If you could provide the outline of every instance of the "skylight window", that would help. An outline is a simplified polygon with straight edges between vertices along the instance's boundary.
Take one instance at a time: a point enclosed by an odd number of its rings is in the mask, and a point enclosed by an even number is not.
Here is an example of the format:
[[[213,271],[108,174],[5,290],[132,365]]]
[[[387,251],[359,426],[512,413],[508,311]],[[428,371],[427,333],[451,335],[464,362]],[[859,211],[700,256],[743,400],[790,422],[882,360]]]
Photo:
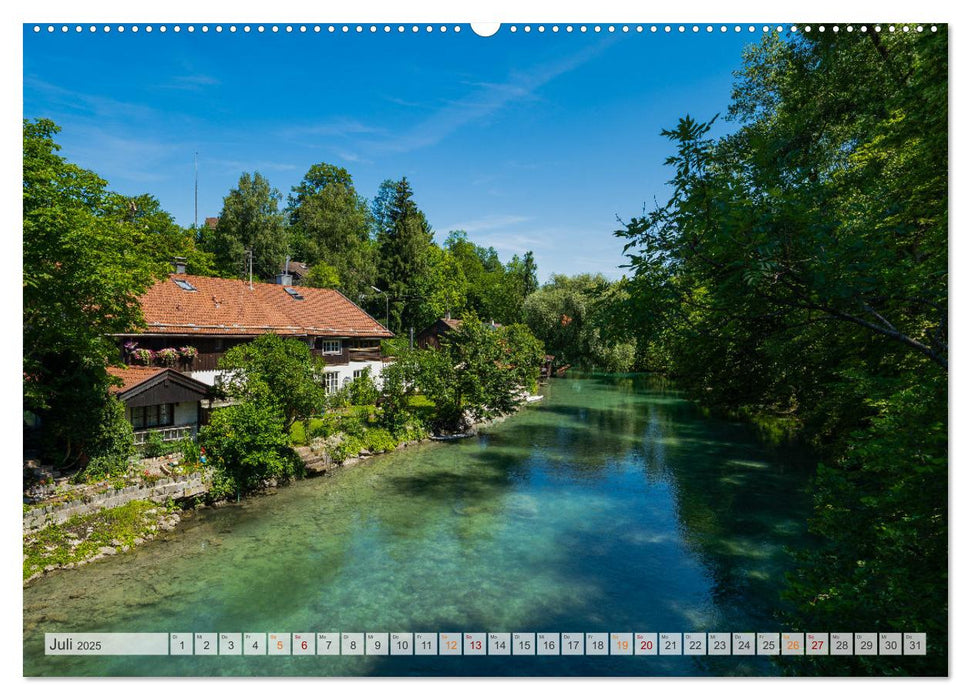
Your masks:
[[[174,279],[174,281],[182,290],[189,291],[198,291],[192,284],[187,281],[183,279]]]
[[[303,300],[304,298],[297,290],[292,287],[284,286],[284,291],[291,296],[294,300]]]

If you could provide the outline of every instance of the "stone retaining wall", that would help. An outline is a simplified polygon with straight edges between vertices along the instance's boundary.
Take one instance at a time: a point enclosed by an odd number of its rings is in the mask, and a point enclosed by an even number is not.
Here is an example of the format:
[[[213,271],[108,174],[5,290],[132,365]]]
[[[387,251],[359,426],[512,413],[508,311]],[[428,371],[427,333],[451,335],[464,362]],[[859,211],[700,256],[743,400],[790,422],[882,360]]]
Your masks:
[[[86,514],[107,508],[117,507],[135,500],[148,500],[160,503],[169,499],[177,500],[205,494],[210,488],[208,474],[196,473],[178,479],[162,478],[153,485],[145,485],[131,486],[120,489],[110,489],[78,501],[32,508],[23,515],[23,528],[24,532],[40,529],[51,524],[61,524],[76,515]]]

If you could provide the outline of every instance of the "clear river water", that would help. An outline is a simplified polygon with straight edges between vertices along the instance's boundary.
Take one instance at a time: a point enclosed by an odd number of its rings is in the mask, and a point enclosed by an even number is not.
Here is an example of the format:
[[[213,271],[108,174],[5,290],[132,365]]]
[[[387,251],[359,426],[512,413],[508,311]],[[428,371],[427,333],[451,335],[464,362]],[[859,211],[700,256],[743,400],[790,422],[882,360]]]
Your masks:
[[[24,671],[26,675],[393,675],[776,675],[781,664],[758,657],[589,656],[471,657],[421,656],[76,657],[43,655],[44,632],[597,632],[782,631],[779,613],[785,571],[793,566],[787,549],[804,545],[809,471],[805,454],[761,444],[749,426],[708,418],[678,393],[643,376],[608,376],[558,378],[542,388],[544,399],[473,438],[449,443],[427,443],[369,460],[326,477],[300,481],[271,495],[194,513],[175,530],[132,551],[39,579],[24,589]]]

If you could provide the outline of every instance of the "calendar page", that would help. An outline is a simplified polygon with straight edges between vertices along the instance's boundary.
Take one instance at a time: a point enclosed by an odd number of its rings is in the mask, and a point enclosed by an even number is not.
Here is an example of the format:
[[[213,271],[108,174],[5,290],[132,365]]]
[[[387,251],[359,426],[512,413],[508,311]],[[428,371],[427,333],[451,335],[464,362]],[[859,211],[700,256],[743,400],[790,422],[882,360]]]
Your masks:
[[[667,22],[322,21],[322,10],[289,21],[131,22],[25,20],[23,38],[23,675],[29,677],[948,677],[948,23],[779,21]]]

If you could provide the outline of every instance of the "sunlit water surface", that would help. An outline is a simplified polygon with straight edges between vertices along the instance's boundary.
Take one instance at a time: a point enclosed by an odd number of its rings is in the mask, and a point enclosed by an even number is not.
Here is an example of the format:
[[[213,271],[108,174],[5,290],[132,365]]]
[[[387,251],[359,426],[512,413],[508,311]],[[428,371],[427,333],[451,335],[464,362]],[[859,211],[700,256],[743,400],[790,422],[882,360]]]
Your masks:
[[[431,443],[375,458],[326,478],[309,479],[238,505],[199,511],[172,532],[131,552],[43,578],[24,589],[24,670],[27,675],[664,675],[776,674],[780,668],[762,657],[275,657],[45,657],[43,632],[315,632],[320,631],[465,632],[773,631],[783,629],[777,617],[784,573],[792,565],[785,548],[802,544],[807,511],[805,459],[761,444],[746,426],[703,417],[691,403],[643,377],[596,376],[555,380],[543,389],[545,399],[472,439],[447,444]]]

